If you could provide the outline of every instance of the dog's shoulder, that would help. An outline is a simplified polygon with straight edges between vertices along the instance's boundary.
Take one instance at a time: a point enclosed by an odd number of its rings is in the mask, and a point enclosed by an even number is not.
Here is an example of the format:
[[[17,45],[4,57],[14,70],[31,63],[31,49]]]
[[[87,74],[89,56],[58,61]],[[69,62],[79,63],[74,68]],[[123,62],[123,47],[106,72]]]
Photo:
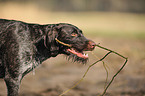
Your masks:
[[[9,24],[12,23],[20,23],[21,22],[22,24],[22,21],[12,20],[4,19],[0,19],[0,24],[3,25]]]
[[[30,24],[22,21],[16,20],[2,19],[0,19],[0,27],[8,28],[9,27],[13,25],[13,26],[17,26],[21,25],[26,26]]]
[[[10,22],[9,21],[11,20],[4,19],[0,19],[0,23]]]

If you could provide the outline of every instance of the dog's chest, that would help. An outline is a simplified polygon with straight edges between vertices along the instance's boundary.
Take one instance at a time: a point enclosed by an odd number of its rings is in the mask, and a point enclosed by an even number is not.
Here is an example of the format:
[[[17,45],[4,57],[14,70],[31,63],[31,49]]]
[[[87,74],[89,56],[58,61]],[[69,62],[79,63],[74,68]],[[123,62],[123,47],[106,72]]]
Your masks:
[[[21,73],[24,75],[25,75],[31,71],[33,71],[34,74],[35,69],[39,64],[40,63],[35,61],[37,60],[32,60],[31,62],[25,63],[22,64],[20,72]]]

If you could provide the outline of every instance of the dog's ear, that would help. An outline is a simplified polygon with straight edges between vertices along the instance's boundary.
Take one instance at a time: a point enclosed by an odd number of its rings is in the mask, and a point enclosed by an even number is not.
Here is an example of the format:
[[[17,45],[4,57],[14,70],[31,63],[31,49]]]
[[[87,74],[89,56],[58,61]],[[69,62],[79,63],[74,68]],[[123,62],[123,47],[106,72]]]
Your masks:
[[[58,37],[58,29],[56,27],[52,27],[54,28],[51,28],[47,35],[48,37],[48,43],[52,43],[55,39],[56,38]]]
[[[51,54],[51,56],[56,56],[58,53],[59,47],[57,45],[57,41],[56,43],[55,38],[59,37],[58,36],[58,29],[55,27],[51,27],[48,31],[45,37],[44,38],[44,43],[45,47],[46,47],[50,50]]]

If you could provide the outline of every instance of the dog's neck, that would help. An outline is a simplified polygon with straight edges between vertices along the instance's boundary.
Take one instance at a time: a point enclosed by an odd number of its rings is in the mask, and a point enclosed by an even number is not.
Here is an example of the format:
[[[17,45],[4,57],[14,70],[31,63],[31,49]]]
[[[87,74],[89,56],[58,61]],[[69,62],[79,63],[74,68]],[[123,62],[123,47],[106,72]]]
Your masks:
[[[41,63],[47,59],[51,57],[55,57],[56,56],[59,54],[59,47],[55,45],[57,45],[57,44],[55,40],[55,38],[53,39],[51,43],[47,42],[49,40],[46,40],[50,37],[46,35],[48,35],[48,33],[53,29],[51,28],[55,25],[51,25],[52,24],[48,25],[44,25],[46,26],[42,25],[44,26],[38,25],[34,25],[31,33],[32,33],[31,37],[32,36],[33,43],[35,47],[34,49],[36,49],[35,53],[35,57],[36,61],[40,62]]]

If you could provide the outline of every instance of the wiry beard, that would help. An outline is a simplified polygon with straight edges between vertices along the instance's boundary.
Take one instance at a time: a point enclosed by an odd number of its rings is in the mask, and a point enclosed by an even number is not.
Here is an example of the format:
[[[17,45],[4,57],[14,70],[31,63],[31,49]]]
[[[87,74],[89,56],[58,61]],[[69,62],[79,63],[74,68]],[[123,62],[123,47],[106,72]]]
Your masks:
[[[86,59],[76,56],[78,55],[71,54],[67,56],[68,58],[68,60],[72,60],[74,62],[83,63],[81,64],[86,64],[88,60],[88,58]]]

